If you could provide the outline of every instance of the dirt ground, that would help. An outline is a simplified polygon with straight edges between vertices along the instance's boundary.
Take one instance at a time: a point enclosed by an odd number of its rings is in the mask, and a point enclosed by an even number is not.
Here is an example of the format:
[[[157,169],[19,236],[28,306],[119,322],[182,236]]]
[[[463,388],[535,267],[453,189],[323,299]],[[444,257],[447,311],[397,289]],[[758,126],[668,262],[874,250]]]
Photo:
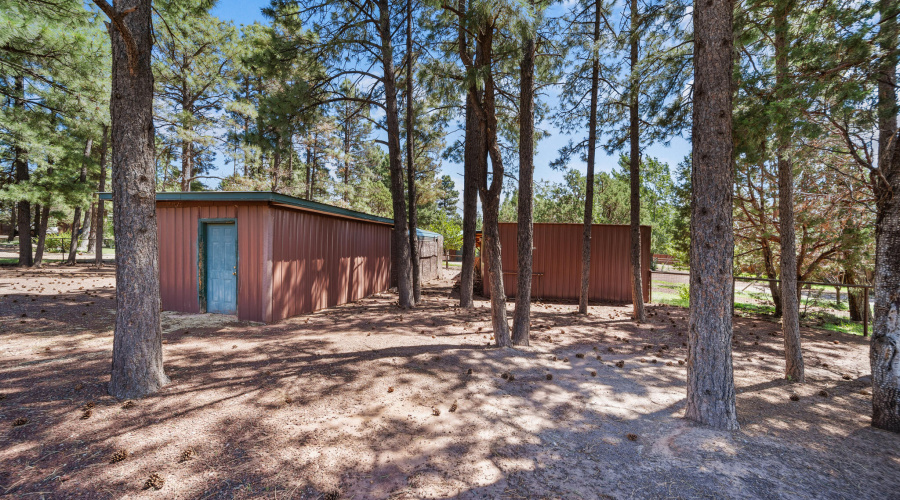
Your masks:
[[[0,496],[23,498],[510,498],[900,498],[900,436],[871,428],[867,339],[819,330],[803,329],[808,383],[797,386],[782,381],[781,340],[777,324],[749,318],[736,319],[734,350],[740,432],[716,432],[684,421],[686,309],[650,306],[651,320],[642,326],[629,322],[627,305],[593,305],[587,318],[575,316],[576,304],[534,304],[532,347],[515,350],[491,348],[488,302],[479,301],[474,311],[457,311],[449,279],[427,284],[422,307],[411,312],[398,309],[391,293],[272,325],[240,323],[229,317],[164,313],[165,364],[172,382],[156,395],[126,404],[106,395],[115,307],[112,270],[50,267],[38,272],[5,267],[0,276]]]

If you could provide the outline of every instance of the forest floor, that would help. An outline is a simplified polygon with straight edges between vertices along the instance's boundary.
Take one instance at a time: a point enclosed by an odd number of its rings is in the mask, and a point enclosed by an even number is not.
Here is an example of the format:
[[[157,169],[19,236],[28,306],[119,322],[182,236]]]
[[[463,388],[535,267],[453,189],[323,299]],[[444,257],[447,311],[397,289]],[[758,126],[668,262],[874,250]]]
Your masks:
[[[39,271],[0,269],[0,496],[23,498],[497,498],[896,498],[900,489],[900,436],[871,428],[867,339],[824,330],[802,329],[808,383],[794,386],[782,380],[782,341],[777,323],[744,317],[735,319],[734,361],[740,431],[719,433],[684,421],[686,309],[670,306],[649,306],[650,322],[639,326],[628,319],[629,305],[595,305],[587,318],[574,315],[576,304],[534,303],[532,346],[516,350],[491,348],[488,302],[479,299],[475,311],[457,311],[448,278],[424,286],[424,304],[412,312],[397,309],[395,295],[385,293],[355,303],[270,325],[244,323],[225,316],[164,313],[165,366],[172,382],[157,394],[128,404],[106,395],[114,319],[114,271],[51,266]]]

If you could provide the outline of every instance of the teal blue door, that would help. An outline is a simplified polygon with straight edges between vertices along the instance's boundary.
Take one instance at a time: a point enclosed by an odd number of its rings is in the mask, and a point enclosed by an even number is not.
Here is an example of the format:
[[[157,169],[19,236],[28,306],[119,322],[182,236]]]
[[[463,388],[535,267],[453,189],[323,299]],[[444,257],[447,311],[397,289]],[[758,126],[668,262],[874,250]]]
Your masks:
[[[211,313],[232,314],[236,313],[237,291],[237,239],[236,224],[208,223],[206,227],[206,296],[207,312]]]

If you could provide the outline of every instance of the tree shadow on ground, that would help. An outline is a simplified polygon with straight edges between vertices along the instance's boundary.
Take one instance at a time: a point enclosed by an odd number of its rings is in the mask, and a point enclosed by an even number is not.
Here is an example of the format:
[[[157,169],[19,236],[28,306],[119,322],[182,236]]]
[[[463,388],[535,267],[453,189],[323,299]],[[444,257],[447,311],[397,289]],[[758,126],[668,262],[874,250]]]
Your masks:
[[[105,394],[111,347],[111,318],[88,315],[77,331],[44,329],[37,323],[16,323],[15,308],[0,313],[7,348],[0,363],[4,395],[0,411],[0,495],[102,498],[135,495],[211,498],[316,498],[333,491],[345,498],[627,498],[632,497],[885,498],[897,491],[900,437],[869,428],[864,380],[866,344],[848,336],[803,329],[809,381],[802,387],[781,380],[781,340],[772,324],[736,318],[735,362],[741,432],[714,432],[683,421],[686,310],[651,306],[649,323],[639,325],[627,320],[628,306],[593,306],[588,317],[572,315],[575,305],[538,303],[533,310],[531,347],[513,350],[491,348],[489,309],[459,311],[449,299],[449,283],[432,284],[425,303],[415,311],[400,311],[390,293],[273,325],[252,325],[204,315],[165,315],[166,369],[173,382],[129,409]],[[140,489],[152,471],[166,479],[161,491]],[[110,465],[110,455],[121,448],[129,451],[128,459]],[[77,302],[54,300],[53,309],[77,308]],[[95,403],[90,417],[82,420],[87,402]],[[11,427],[15,418],[29,418],[26,425]]]

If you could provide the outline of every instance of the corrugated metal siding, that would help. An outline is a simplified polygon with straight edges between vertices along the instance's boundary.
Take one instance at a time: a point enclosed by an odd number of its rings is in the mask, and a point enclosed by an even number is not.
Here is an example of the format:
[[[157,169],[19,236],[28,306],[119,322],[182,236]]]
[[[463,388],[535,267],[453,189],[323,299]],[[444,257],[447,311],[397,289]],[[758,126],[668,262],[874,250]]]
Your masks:
[[[580,294],[582,224],[534,224],[533,273],[543,273],[533,277],[532,296],[537,299],[578,299]],[[629,255],[630,229],[628,225],[606,225],[594,224],[592,230],[590,291],[590,301],[631,302],[630,259]],[[517,225],[513,223],[501,223],[499,228],[504,276],[504,288],[508,296],[514,296],[516,292],[517,252]],[[642,284],[644,300],[649,302],[650,286],[650,226],[641,226],[642,258]],[[489,296],[489,282],[487,273],[483,271],[485,296]]]
[[[388,289],[390,284],[390,244],[391,226],[358,221],[275,207],[272,211],[272,263],[273,267],[272,282],[273,321],[353,301]]]
[[[198,229],[200,219],[237,218],[238,234],[238,316],[240,320],[267,321],[264,299],[264,242],[271,239],[267,223],[270,209],[266,203],[231,203],[227,204],[204,202],[157,202],[157,211],[159,222],[159,249],[162,308],[166,310],[194,313],[200,312],[199,293]]]

